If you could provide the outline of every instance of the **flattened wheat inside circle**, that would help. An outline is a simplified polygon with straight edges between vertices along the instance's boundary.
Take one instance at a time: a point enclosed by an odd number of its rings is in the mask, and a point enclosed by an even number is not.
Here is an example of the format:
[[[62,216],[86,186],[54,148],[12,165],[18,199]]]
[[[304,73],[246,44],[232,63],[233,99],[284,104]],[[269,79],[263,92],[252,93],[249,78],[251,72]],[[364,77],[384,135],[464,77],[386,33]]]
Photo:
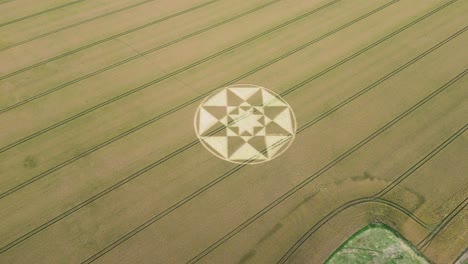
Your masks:
[[[296,124],[294,114],[290,106],[278,95],[272,91],[256,85],[233,85],[217,90],[205,99],[198,108],[195,118],[195,127],[196,133],[202,144],[213,154],[225,160],[236,163],[242,163],[248,161],[252,164],[268,161],[276,157],[286,150],[294,139]]]

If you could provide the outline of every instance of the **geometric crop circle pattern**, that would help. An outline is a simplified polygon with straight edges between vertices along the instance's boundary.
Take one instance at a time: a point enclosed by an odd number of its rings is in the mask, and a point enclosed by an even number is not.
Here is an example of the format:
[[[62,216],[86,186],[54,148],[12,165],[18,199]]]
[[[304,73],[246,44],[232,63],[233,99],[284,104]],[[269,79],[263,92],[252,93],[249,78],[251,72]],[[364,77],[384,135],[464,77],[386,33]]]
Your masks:
[[[215,91],[204,100],[197,109],[194,122],[196,134],[203,145],[212,153],[218,157],[231,162],[255,164],[270,160],[278,156],[288,148],[294,139],[296,128],[296,122],[294,114],[290,106],[278,95],[272,91],[259,86],[247,84],[236,84]]]

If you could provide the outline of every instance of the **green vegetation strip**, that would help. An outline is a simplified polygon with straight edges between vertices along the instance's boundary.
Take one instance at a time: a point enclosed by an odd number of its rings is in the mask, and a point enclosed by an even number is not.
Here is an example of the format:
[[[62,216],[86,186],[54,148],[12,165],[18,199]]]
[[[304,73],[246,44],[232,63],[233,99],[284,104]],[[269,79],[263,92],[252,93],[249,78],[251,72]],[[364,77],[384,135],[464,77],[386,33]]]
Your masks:
[[[371,224],[354,234],[335,251],[325,262],[325,264],[336,264],[349,263],[358,264],[363,263],[408,264],[428,264],[429,262],[408,242],[396,232],[387,226],[382,224]]]

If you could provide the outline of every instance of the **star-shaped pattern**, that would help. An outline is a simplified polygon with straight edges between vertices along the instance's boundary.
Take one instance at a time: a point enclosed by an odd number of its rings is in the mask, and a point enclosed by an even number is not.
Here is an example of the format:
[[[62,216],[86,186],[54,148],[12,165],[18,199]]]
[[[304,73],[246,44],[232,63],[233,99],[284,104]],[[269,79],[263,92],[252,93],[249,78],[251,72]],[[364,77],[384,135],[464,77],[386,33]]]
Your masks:
[[[237,162],[249,161],[254,164],[274,158],[290,145],[295,133],[295,121],[293,112],[287,103],[274,93],[262,87],[251,85],[233,85],[218,91],[207,98],[199,107],[195,121],[197,134],[204,146],[216,155],[228,161]]]
[[[248,107],[245,107],[238,109],[237,114],[228,114],[230,120],[232,120],[228,127],[231,128],[238,128],[239,130],[238,135],[248,135],[253,136],[255,128],[264,127],[264,125],[258,121],[263,118],[263,114],[252,107],[246,108]]]

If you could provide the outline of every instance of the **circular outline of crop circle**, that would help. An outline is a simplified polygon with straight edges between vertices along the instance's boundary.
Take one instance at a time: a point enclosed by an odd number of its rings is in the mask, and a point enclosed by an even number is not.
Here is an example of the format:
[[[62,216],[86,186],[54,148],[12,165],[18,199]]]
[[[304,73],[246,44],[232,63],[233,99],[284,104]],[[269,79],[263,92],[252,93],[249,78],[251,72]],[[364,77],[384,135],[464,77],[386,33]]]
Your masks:
[[[232,84],[215,90],[208,95],[203,100],[199,105],[195,113],[194,122],[194,128],[196,135],[198,139],[204,147],[206,149],[215,156],[223,160],[233,163],[240,164],[244,164],[244,163],[253,165],[262,163],[273,160],[283,154],[291,145],[294,140],[296,135],[297,125],[297,121],[294,112],[292,108],[287,101],[283,99],[280,95],[273,91],[267,88],[258,85],[250,84]],[[198,132],[197,122],[197,118],[199,114],[200,109],[207,100],[220,91],[229,88],[238,86],[246,86],[257,87],[265,90],[275,97],[277,98],[287,105],[289,110],[291,114],[292,122],[294,128],[288,143],[281,151],[276,153],[274,157],[263,160],[257,161],[250,159],[242,161],[238,161],[232,160],[225,158],[212,150],[211,149],[212,147],[207,145],[202,139]]]

